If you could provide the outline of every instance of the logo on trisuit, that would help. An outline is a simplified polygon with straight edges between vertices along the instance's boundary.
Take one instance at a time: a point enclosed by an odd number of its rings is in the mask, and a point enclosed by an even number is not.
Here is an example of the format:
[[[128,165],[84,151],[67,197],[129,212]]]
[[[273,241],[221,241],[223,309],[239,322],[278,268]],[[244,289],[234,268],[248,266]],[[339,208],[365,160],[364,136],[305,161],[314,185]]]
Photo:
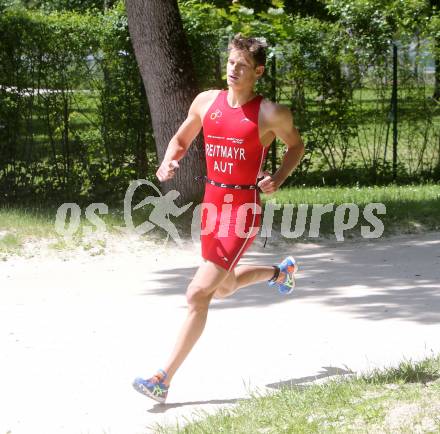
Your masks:
[[[222,116],[222,112],[218,109],[216,111],[211,113],[210,115],[210,119],[213,120],[214,120]]]

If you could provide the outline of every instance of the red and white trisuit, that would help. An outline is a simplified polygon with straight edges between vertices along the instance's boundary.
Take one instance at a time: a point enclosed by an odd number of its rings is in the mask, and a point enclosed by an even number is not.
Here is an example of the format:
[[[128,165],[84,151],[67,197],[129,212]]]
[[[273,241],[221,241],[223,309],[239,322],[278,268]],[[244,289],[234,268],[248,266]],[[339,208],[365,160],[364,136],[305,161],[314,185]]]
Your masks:
[[[208,110],[203,120],[203,127],[208,181],[206,185],[202,208],[201,237],[202,257],[230,271],[234,268],[241,257],[255,239],[261,222],[261,210],[259,192],[256,183],[269,147],[263,147],[259,138],[258,120],[260,107],[263,97],[258,95],[243,105],[236,108],[231,107],[227,100],[228,91],[222,89]],[[230,186],[226,188],[210,184],[209,180]],[[238,186],[254,186],[254,189],[239,189]]]

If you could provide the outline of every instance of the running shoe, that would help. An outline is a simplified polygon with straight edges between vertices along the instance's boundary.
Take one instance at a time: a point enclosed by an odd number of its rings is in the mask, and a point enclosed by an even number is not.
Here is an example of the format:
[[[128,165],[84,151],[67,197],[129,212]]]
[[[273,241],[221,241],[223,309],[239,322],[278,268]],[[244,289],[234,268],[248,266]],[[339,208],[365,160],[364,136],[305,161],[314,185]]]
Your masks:
[[[279,274],[277,278],[269,280],[269,285],[272,286],[277,285],[280,293],[285,295],[289,294],[294,290],[295,286],[295,278],[294,276],[298,269],[298,265],[293,257],[289,256],[282,261],[278,266],[279,270]]]
[[[164,403],[167,397],[169,387],[163,383],[167,376],[166,372],[160,369],[154,376],[148,379],[145,379],[138,377],[134,380],[132,384],[135,390],[153,399],[160,403]]]

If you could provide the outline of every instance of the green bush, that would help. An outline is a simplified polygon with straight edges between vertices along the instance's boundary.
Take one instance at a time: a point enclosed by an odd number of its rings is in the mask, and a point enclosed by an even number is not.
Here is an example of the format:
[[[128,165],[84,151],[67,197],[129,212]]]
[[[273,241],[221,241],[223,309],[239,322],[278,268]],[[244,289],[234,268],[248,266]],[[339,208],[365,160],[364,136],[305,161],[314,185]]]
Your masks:
[[[391,42],[398,43],[398,146],[397,183],[440,180],[440,130],[438,101],[433,97],[434,85],[432,77],[422,73],[427,51],[433,59],[440,58],[440,21],[437,11],[428,7],[426,2],[415,0],[409,3],[377,0],[330,0],[326,8],[333,21],[317,16],[294,15],[287,13],[282,0],[273,0],[271,7],[263,7],[263,2],[254,10],[239,3],[222,2],[223,7],[199,0],[180,0],[179,4],[184,26],[191,48],[200,89],[225,87],[224,76],[228,40],[236,32],[263,37],[270,43],[266,73],[257,86],[258,92],[291,108],[295,122],[306,145],[306,154],[290,182],[310,185],[363,184],[385,184],[393,179],[390,107],[392,75]],[[147,99],[132,48],[123,1],[110,2],[107,10],[89,9],[86,4],[94,8],[94,1],[72,4],[79,12],[55,9],[67,7],[68,2],[35,1],[33,10],[20,7],[20,0],[0,0],[0,11],[0,141],[0,197],[6,201],[47,199],[106,198],[122,196],[132,178],[154,178],[156,153]],[[281,163],[283,143],[277,142],[274,147],[276,165]],[[414,59],[409,56],[409,44],[416,41]]]
[[[101,199],[124,190],[132,177],[147,177],[148,163],[154,160],[155,150],[147,101],[128,35],[127,21],[122,3],[104,13],[48,12],[18,8],[7,8],[0,17],[0,31],[5,37],[0,40],[0,145],[0,157],[3,164],[0,170],[0,194],[3,199],[12,200],[42,196],[64,199],[100,193]]]

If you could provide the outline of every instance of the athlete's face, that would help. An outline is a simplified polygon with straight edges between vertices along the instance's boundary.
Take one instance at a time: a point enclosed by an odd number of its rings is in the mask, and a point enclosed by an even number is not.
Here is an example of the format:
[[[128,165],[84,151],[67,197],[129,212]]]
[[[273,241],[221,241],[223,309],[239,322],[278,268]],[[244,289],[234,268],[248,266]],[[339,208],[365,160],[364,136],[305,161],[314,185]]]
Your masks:
[[[232,49],[229,53],[227,65],[227,82],[228,86],[240,89],[242,88],[253,87],[258,78],[264,73],[264,66],[256,66],[249,54],[240,50]]]

